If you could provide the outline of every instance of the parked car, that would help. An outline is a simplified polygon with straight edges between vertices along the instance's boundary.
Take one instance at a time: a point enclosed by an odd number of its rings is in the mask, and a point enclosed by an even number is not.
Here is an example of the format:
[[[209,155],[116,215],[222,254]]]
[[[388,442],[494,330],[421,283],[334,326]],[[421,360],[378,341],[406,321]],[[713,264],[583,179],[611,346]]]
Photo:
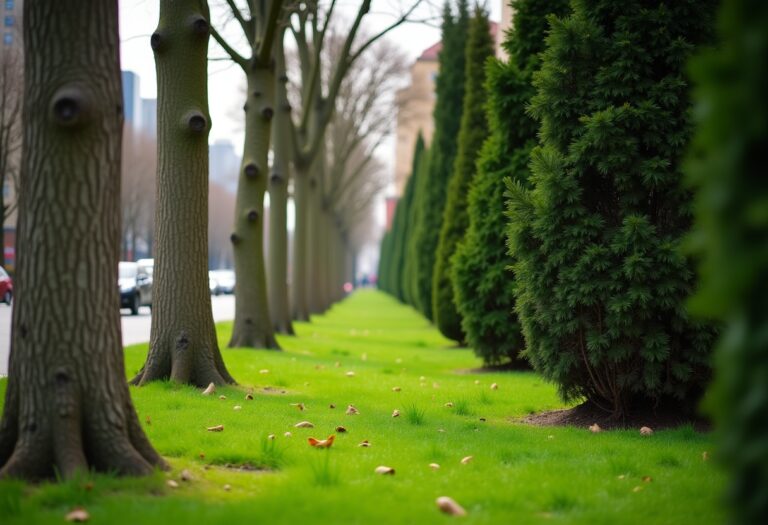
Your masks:
[[[136,261],[139,266],[145,270],[148,275],[152,278],[153,276],[154,258],[146,258],[144,259],[139,259]]]
[[[218,282],[215,275],[213,271],[209,271],[209,289],[211,295],[218,295],[221,293],[219,289]]]
[[[6,304],[10,306],[12,304],[13,292],[13,285],[12,280],[8,273],[0,266],[0,297],[2,301]]]
[[[152,280],[145,268],[134,262],[119,262],[119,269],[118,284],[120,291],[120,296],[121,308],[129,308],[132,315],[137,315],[141,306],[152,306]]]
[[[209,279],[212,278],[216,281],[216,286],[217,294],[221,293],[224,294],[233,294],[235,287],[235,272],[232,270],[220,269],[209,272]]]

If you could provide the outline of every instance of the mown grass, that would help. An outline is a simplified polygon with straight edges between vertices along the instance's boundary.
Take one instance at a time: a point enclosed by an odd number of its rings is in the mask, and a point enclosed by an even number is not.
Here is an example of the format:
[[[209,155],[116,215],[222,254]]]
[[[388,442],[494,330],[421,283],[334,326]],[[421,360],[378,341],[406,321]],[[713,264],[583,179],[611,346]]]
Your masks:
[[[216,396],[204,397],[196,390],[167,383],[132,389],[133,399],[148,436],[174,469],[147,479],[124,480],[98,474],[65,483],[34,486],[13,482],[0,482],[0,524],[61,523],[65,513],[80,504],[90,512],[92,523],[128,524],[211,523],[440,523],[456,519],[440,514],[435,505],[437,496],[450,495],[467,509],[466,523],[693,523],[700,525],[725,521],[719,501],[724,479],[716,467],[701,456],[712,447],[711,438],[687,428],[660,432],[642,438],[636,430],[595,433],[573,428],[536,428],[514,422],[530,412],[562,407],[553,387],[532,373],[476,373],[481,362],[468,350],[456,349],[414,312],[381,293],[362,290],[309,324],[297,324],[298,338],[279,338],[286,351],[224,350],[225,360],[241,386],[219,389]],[[339,424],[348,428],[328,451],[308,447],[306,437],[327,438]],[[126,348],[127,374],[132,375],[144,361],[146,344]],[[190,469],[194,479],[173,490],[165,485],[169,476],[178,480],[181,469]],[[395,476],[378,476],[372,471],[381,464],[396,468]],[[226,344],[230,324],[219,324],[222,347]],[[314,423],[314,429],[293,428],[302,419]],[[226,430],[219,433],[206,432],[205,427],[223,424]],[[348,403],[358,408],[360,415],[345,415]],[[253,388],[254,401],[243,399],[248,388]],[[466,465],[459,461],[470,454],[475,459]],[[370,440],[370,448],[357,447],[362,440]],[[439,471],[427,467],[432,461],[441,465]],[[227,468],[247,464],[252,470]],[[301,412],[292,403],[305,403]]]

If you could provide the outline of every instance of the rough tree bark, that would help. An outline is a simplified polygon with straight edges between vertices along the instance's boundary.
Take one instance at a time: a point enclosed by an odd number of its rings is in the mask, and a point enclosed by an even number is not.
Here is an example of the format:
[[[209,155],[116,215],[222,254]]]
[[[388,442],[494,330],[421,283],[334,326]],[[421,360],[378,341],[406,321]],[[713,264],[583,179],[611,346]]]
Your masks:
[[[209,37],[209,14],[207,2],[203,0],[161,0],[159,23],[150,40],[155,57],[158,83],[158,150],[157,200],[155,223],[155,259],[150,347],[146,363],[132,382],[141,385],[151,381],[168,379],[201,387],[210,384],[234,383],[225,366],[218,346],[212,313],[208,280],[208,135],[211,124],[208,108],[207,87],[207,53]]]
[[[272,130],[273,136],[273,167],[269,182],[270,208],[270,248],[268,256],[269,296],[269,307],[274,328],[277,333],[294,335],[288,299],[288,285],[287,281],[288,265],[287,213],[288,193],[288,183],[290,179],[290,110],[286,84],[288,80],[285,61],[284,44],[285,25],[278,32],[274,50],[276,62],[276,83],[275,87],[276,109]]]
[[[275,110],[275,64],[272,58],[272,50],[277,37],[278,20],[283,10],[283,0],[272,0],[261,2],[248,2],[248,15],[244,14],[235,2],[227,0],[234,18],[242,28],[243,34],[251,45],[251,56],[247,59],[238,53],[219,32],[213,30],[213,36],[226,53],[244,70],[247,83],[247,95],[244,107],[245,117],[244,149],[236,198],[234,228],[231,238],[236,272],[235,297],[236,309],[230,347],[242,347],[279,349],[269,309],[264,252],[264,199],[269,175],[268,154],[270,146],[271,123]]]
[[[138,421],[125,379],[116,282],[120,231],[120,155],[122,112],[118,43],[117,1],[99,0],[37,0],[24,4],[25,76],[25,132],[22,158],[17,279],[8,385],[0,435],[0,477],[18,477],[33,480],[61,475],[66,479],[85,469],[141,476],[166,465],[148,441]]]

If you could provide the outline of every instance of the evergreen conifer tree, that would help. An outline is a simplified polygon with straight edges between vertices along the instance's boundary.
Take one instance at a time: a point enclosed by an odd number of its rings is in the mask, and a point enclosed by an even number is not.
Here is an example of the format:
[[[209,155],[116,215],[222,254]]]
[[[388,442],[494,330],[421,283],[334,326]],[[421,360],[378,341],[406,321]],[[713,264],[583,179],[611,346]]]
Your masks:
[[[405,301],[404,279],[403,275],[405,264],[407,241],[412,229],[409,220],[413,198],[417,167],[424,148],[424,140],[419,132],[414,149],[412,165],[412,170],[404,189],[403,194],[397,206],[396,217],[396,229],[394,229],[393,256],[390,278],[393,288],[393,294],[404,303]]]
[[[486,115],[485,68],[487,60],[494,55],[494,46],[490,32],[487,14],[477,6],[471,20],[465,53],[465,81],[462,116],[458,138],[458,150],[447,191],[433,275],[432,290],[432,307],[435,324],[445,337],[461,342],[465,341],[460,318],[454,300],[453,287],[450,280],[451,262],[457,244],[464,235],[468,225],[467,204],[468,188],[476,172],[476,162],[479,151],[488,134],[488,125]]]
[[[468,344],[488,364],[511,362],[519,366],[528,366],[519,355],[524,346],[522,331],[514,311],[514,276],[508,269],[513,260],[506,248],[504,182],[507,177],[525,184],[529,176],[528,167],[530,152],[535,144],[537,124],[525,110],[535,90],[531,84],[532,75],[539,65],[538,55],[544,48],[544,40],[548,25],[546,18],[549,14],[564,15],[568,5],[568,0],[513,0],[512,7],[514,11],[513,28],[504,44],[509,58],[507,63],[497,59],[489,61],[487,70],[488,118],[491,134],[484,144],[478,160],[478,170],[470,186],[468,201],[469,226],[453,260],[451,276],[456,304],[462,319],[462,324]]]
[[[565,400],[585,399],[619,418],[636,409],[657,405],[674,398],[677,408],[691,407],[709,378],[709,358],[713,337],[712,330],[689,319],[684,303],[695,280],[691,264],[679,247],[691,224],[691,194],[681,188],[681,159],[690,137],[690,96],[684,69],[690,54],[712,34],[714,1],[680,0],[675,2],[594,0],[572,2],[573,15],[564,19],[554,19],[541,66],[533,81],[537,91],[530,108],[541,123],[540,144],[532,153],[531,191],[515,180],[510,183],[510,247],[515,258],[516,308],[523,326],[529,360],[545,377],[557,383]]]
[[[442,50],[439,57],[440,70],[436,82],[436,94],[437,100],[434,111],[435,131],[430,153],[429,169],[423,195],[419,205],[422,208],[417,226],[417,274],[419,303],[424,314],[428,319],[433,320],[432,303],[432,283],[437,249],[448,182],[453,170],[462,111],[464,91],[465,51],[468,34],[469,18],[467,0],[458,0],[458,13],[453,15],[448,4],[444,6],[442,29]]]
[[[410,225],[408,237],[406,241],[406,250],[403,283],[408,304],[427,315],[421,304],[418,283],[418,225],[420,224],[423,207],[422,203],[427,189],[429,163],[431,150],[425,148],[420,156],[418,164],[415,169],[414,192],[412,199],[412,204],[408,219]]]
[[[732,476],[728,495],[735,524],[768,523],[768,180],[765,176],[768,154],[768,6],[763,0],[725,0],[719,20],[720,45],[696,60],[693,68],[701,119],[688,172],[698,189],[696,208],[698,250],[705,255],[700,270],[702,285],[693,303],[694,310],[722,320],[726,326],[718,350],[716,385],[717,412],[722,458]]]

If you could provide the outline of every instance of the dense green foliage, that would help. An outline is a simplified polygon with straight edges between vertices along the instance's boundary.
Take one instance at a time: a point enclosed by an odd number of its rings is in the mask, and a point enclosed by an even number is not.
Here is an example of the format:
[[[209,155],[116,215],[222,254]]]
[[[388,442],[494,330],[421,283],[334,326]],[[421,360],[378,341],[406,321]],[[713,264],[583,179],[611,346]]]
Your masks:
[[[410,255],[416,257],[417,283],[420,309],[429,320],[435,318],[432,309],[432,284],[438,243],[448,182],[452,173],[456,155],[458,134],[461,120],[464,93],[465,49],[468,36],[469,18],[466,0],[459,0],[457,15],[452,13],[448,4],[444,7],[442,29],[442,50],[439,56],[439,72],[436,82],[436,103],[434,112],[435,130],[430,149],[429,169],[420,201],[416,205],[420,207],[419,221],[415,227],[417,252]]]
[[[415,255],[418,250],[416,230],[416,226],[419,222],[422,208],[417,204],[426,190],[425,186],[427,178],[429,163],[429,151],[425,148],[419,157],[418,162],[414,164],[414,170],[411,176],[413,180],[413,193],[407,221],[409,227],[405,241],[403,272],[401,278],[401,285],[404,296],[404,301],[415,308],[421,310],[419,301],[418,286],[417,261]]]
[[[690,320],[684,304],[695,282],[691,263],[680,251],[681,239],[690,231],[691,195],[681,188],[681,159],[690,137],[690,100],[685,68],[690,54],[711,35],[714,1],[682,0],[676,2],[588,0],[572,2],[573,16],[553,19],[541,70],[533,77],[537,90],[530,109],[541,123],[540,144],[531,154],[531,190],[518,181],[510,181],[510,248],[515,258],[516,308],[524,329],[528,359],[545,377],[557,383],[565,400],[586,399],[620,417],[631,411],[673,399],[683,407],[692,405],[709,378],[709,361],[713,331]]]
[[[392,287],[389,279],[393,249],[392,251],[393,239],[393,235],[391,230],[385,232],[382,238],[381,244],[380,255],[377,273],[377,287],[382,290],[391,293]]]
[[[488,118],[491,134],[484,144],[478,160],[478,169],[470,187],[468,201],[469,224],[465,237],[457,248],[452,267],[452,279],[457,307],[462,317],[462,324],[468,344],[488,364],[512,362],[522,366],[526,363],[518,356],[524,345],[522,330],[514,312],[514,278],[508,268],[513,260],[506,248],[503,179],[508,178],[524,183],[528,178],[528,166],[530,151],[535,143],[537,124],[526,112],[526,106],[534,92],[531,82],[532,74],[538,66],[538,55],[544,48],[544,39],[548,26],[546,15],[553,13],[559,15],[565,13],[568,1],[517,0],[512,2],[514,27],[504,44],[509,61],[491,60],[487,72]]]
[[[488,125],[486,114],[485,66],[487,61],[494,53],[494,43],[491,36],[487,14],[482,9],[477,8],[470,22],[468,39],[465,51],[465,80],[463,108],[458,139],[458,150],[452,174],[448,185],[433,275],[432,292],[432,307],[435,324],[444,336],[463,343],[464,336],[461,326],[461,318],[455,304],[453,289],[450,279],[451,263],[458,243],[464,235],[469,221],[467,213],[467,195],[469,186],[476,173],[476,162],[479,151],[488,134]]]
[[[717,50],[707,53],[696,61],[693,71],[697,84],[698,106],[701,125],[696,136],[689,170],[690,178],[699,189],[696,204],[697,231],[694,238],[698,249],[705,256],[701,268],[701,288],[693,303],[694,309],[725,322],[725,331],[719,345],[716,382],[717,414],[724,463],[733,476],[729,497],[736,523],[768,523],[768,179],[765,175],[768,157],[768,3],[761,0],[726,0],[720,16],[720,42]]]
[[[416,179],[417,168],[424,150],[423,136],[419,133],[414,150],[411,174],[406,183],[403,194],[398,203],[393,231],[392,261],[389,270],[390,274],[389,279],[392,286],[391,293],[401,300],[405,302],[405,292],[403,280],[407,243],[411,230],[411,224],[409,220],[411,210]]]
[[[403,195],[397,202],[390,230],[386,232],[382,239],[381,246],[378,273],[378,288],[393,295],[402,301],[406,301],[406,294],[411,295],[410,290],[406,291],[405,286],[410,284],[405,277],[406,258],[409,252],[409,242],[412,235],[412,221],[414,197],[418,183],[417,171],[427,153],[421,133],[419,133],[414,150],[412,172],[405,186]]]

